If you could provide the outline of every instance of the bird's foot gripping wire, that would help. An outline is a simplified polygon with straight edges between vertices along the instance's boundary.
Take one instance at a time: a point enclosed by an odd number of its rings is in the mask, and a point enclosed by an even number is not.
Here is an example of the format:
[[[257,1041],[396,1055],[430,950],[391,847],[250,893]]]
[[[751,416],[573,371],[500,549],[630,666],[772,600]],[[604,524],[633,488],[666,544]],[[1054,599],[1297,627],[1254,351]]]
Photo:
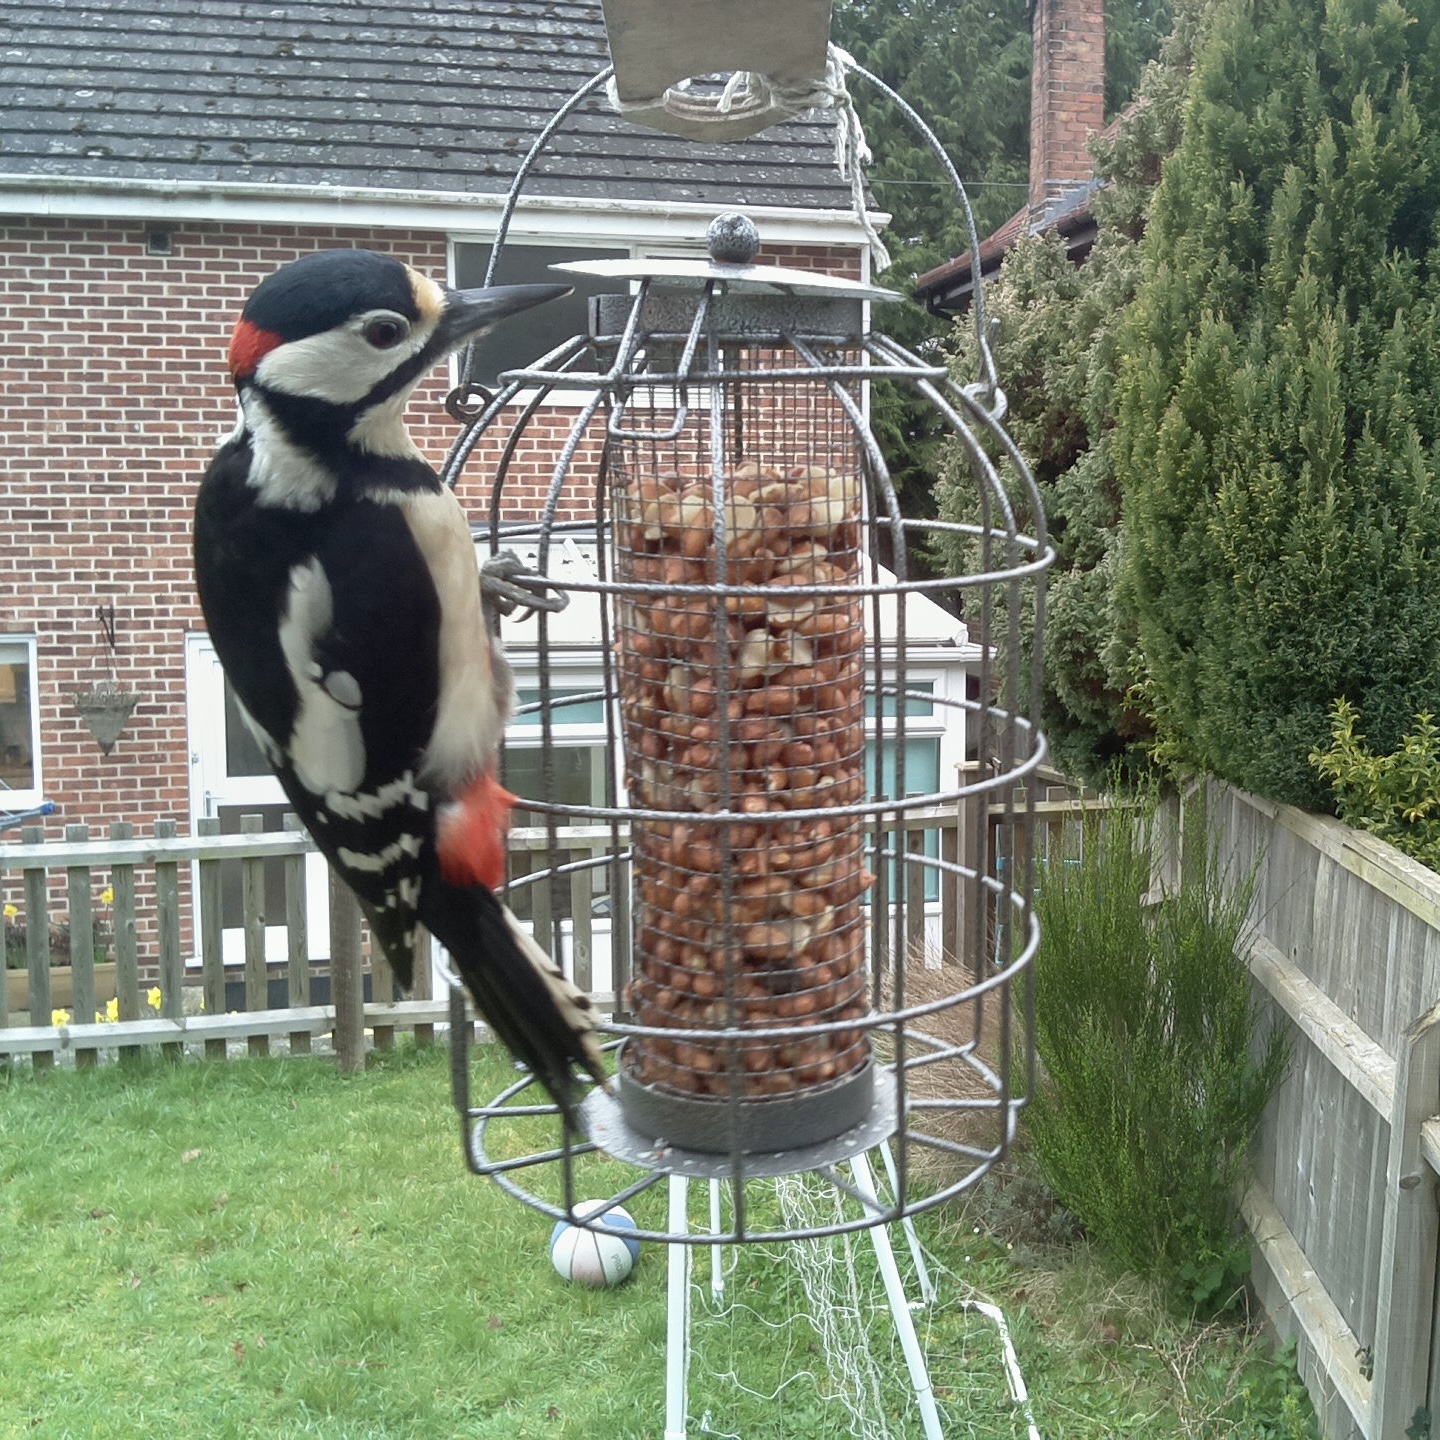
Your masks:
[[[527,567],[522,559],[512,551],[504,550],[492,555],[482,563],[480,581],[483,603],[491,630],[498,633],[498,619],[523,609],[522,619],[538,609],[557,614],[569,605],[569,594],[552,587],[548,577]]]

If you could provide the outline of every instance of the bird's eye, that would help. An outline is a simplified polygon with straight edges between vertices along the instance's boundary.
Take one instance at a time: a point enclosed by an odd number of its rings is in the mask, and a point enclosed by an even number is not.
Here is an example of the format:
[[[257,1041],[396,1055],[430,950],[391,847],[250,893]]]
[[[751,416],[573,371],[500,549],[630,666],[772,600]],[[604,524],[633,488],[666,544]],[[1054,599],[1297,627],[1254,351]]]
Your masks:
[[[380,350],[392,348],[405,338],[408,327],[399,319],[387,317],[377,317],[367,322],[362,331],[364,339],[373,347]]]

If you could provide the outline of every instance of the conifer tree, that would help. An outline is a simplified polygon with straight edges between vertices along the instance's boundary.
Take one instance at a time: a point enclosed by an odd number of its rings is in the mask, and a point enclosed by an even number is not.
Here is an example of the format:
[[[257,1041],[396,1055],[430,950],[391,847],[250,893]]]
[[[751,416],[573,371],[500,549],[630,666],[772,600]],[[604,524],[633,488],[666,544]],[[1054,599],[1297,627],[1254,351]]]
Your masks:
[[[1327,739],[1331,704],[1343,697],[1363,712],[1372,742],[1388,750],[1440,695],[1440,248],[1440,7],[1415,0],[1218,0],[1197,53],[1182,141],[1165,168],[1145,232],[1145,274],[1123,327],[1112,460],[1124,501],[1117,633],[1131,643],[1131,675],[1141,680],[1156,724],[1182,758],[1272,798],[1322,808],[1330,801],[1307,756]]]
[[[980,238],[997,228],[1024,203],[1027,191],[1032,0],[835,0],[832,29],[835,41],[908,100],[935,133],[965,184]],[[884,236],[893,262],[876,280],[909,297],[918,275],[969,249],[971,241],[959,201],[936,159],[910,122],[863,80],[851,86],[874,159],[866,178],[880,206],[894,216]],[[934,486],[947,429],[910,389],[877,387],[871,416],[907,515],[935,514]],[[1108,8],[1106,43],[1107,104],[1118,108],[1129,101],[1139,74],[1169,26],[1172,0],[1113,0]],[[932,351],[948,326],[910,300],[877,313],[876,324],[915,350]]]
[[[1172,30],[1112,139],[1095,141],[1096,175],[1106,183],[1091,200],[1098,226],[1097,241],[1083,266],[1070,261],[1058,236],[1022,240],[1009,254],[999,275],[986,289],[989,315],[1000,322],[997,360],[1009,407],[1006,423],[1040,486],[1058,559],[1049,581],[1042,718],[1057,765],[1077,777],[1101,781],[1115,768],[1144,769],[1149,719],[1128,697],[1124,666],[1128,647],[1117,647],[1113,598],[1119,550],[1120,500],[1109,453],[1120,330],[1141,273],[1140,240],[1161,164],[1178,140],[1194,37],[1207,0],[1179,0]],[[969,520],[974,487],[965,475],[951,475],[939,487],[941,514],[950,519]],[[977,373],[976,341],[968,315],[957,322],[952,340],[955,373],[963,382]],[[941,546],[946,564],[964,566],[960,544]]]

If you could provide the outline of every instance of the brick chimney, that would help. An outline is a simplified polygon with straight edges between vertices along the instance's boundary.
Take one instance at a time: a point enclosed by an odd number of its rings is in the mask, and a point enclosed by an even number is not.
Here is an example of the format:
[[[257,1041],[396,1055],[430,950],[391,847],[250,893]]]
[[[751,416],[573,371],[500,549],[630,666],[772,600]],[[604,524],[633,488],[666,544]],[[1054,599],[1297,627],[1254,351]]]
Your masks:
[[[1034,0],[1032,12],[1032,59],[1029,200],[1032,222],[1044,209],[1048,201],[1067,186],[1091,179],[1094,170],[1087,144],[1090,136],[1104,127],[1104,0]]]

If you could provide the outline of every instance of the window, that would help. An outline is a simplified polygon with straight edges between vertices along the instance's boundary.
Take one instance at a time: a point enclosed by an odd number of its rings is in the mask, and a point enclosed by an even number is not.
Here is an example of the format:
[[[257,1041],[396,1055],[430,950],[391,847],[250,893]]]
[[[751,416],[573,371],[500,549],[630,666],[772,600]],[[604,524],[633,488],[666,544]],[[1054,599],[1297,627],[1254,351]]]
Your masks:
[[[544,797],[554,804],[603,806],[607,803],[607,780],[613,764],[605,733],[603,703],[598,697],[600,679],[586,674],[568,677],[549,691],[552,746],[547,757],[541,748],[542,728],[538,706],[542,695],[533,675],[526,675],[516,691],[517,713],[510,725],[503,755],[503,785],[522,800],[512,813],[510,871],[512,883],[553,863],[542,839],[531,846],[519,842],[516,830],[544,829],[548,818],[524,806],[523,799]],[[592,915],[609,913],[609,866],[596,865],[575,879],[560,878],[550,883],[550,912],[555,919],[569,920],[577,894],[588,894]],[[506,900],[520,919],[531,920],[533,885],[515,883]],[[593,853],[589,848],[561,849],[558,863],[582,862]],[[556,824],[562,829],[571,822],[562,817]]]
[[[0,810],[39,802],[41,785],[37,687],[36,682],[36,643],[34,638],[0,638]]]
[[[937,680],[907,676],[903,715],[905,719],[905,767],[904,790],[906,795],[929,794],[940,790],[942,718],[935,716],[935,704],[923,696],[935,693]],[[867,787],[876,795],[897,796],[896,724],[898,697],[893,694],[867,698],[867,716],[871,733],[867,740],[864,776]],[[924,897],[927,903],[939,899],[939,872],[933,867],[924,868]],[[939,856],[939,834],[933,830],[924,832],[923,853],[932,859]],[[885,848],[898,852],[903,842],[902,832],[886,832],[883,841]],[[897,879],[896,861],[889,862],[888,882],[893,896]],[[878,787],[876,781],[876,746],[878,741],[880,768]],[[886,685],[893,685],[894,677],[886,676]]]
[[[597,249],[570,244],[537,245],[506,243],[494,284],[571,284],[575,290],[570,296],[535,308],[512,318],[478,340],[478,382],[494,388],[502,371],[526,367],[573,336],[588,334],[588,297],[623,290],[623,282],[554,272],[548,267],[559,262],[630,257],[628,248]],[[492,249],[491,245],[458,243],[454,247],[455,279],[459,289],[483,286]]]
[[[225,754],[225,774],[229,777],[271,777],[272,770],[250,728],[245,722],[232,686],[227,677],[223,682]]]

